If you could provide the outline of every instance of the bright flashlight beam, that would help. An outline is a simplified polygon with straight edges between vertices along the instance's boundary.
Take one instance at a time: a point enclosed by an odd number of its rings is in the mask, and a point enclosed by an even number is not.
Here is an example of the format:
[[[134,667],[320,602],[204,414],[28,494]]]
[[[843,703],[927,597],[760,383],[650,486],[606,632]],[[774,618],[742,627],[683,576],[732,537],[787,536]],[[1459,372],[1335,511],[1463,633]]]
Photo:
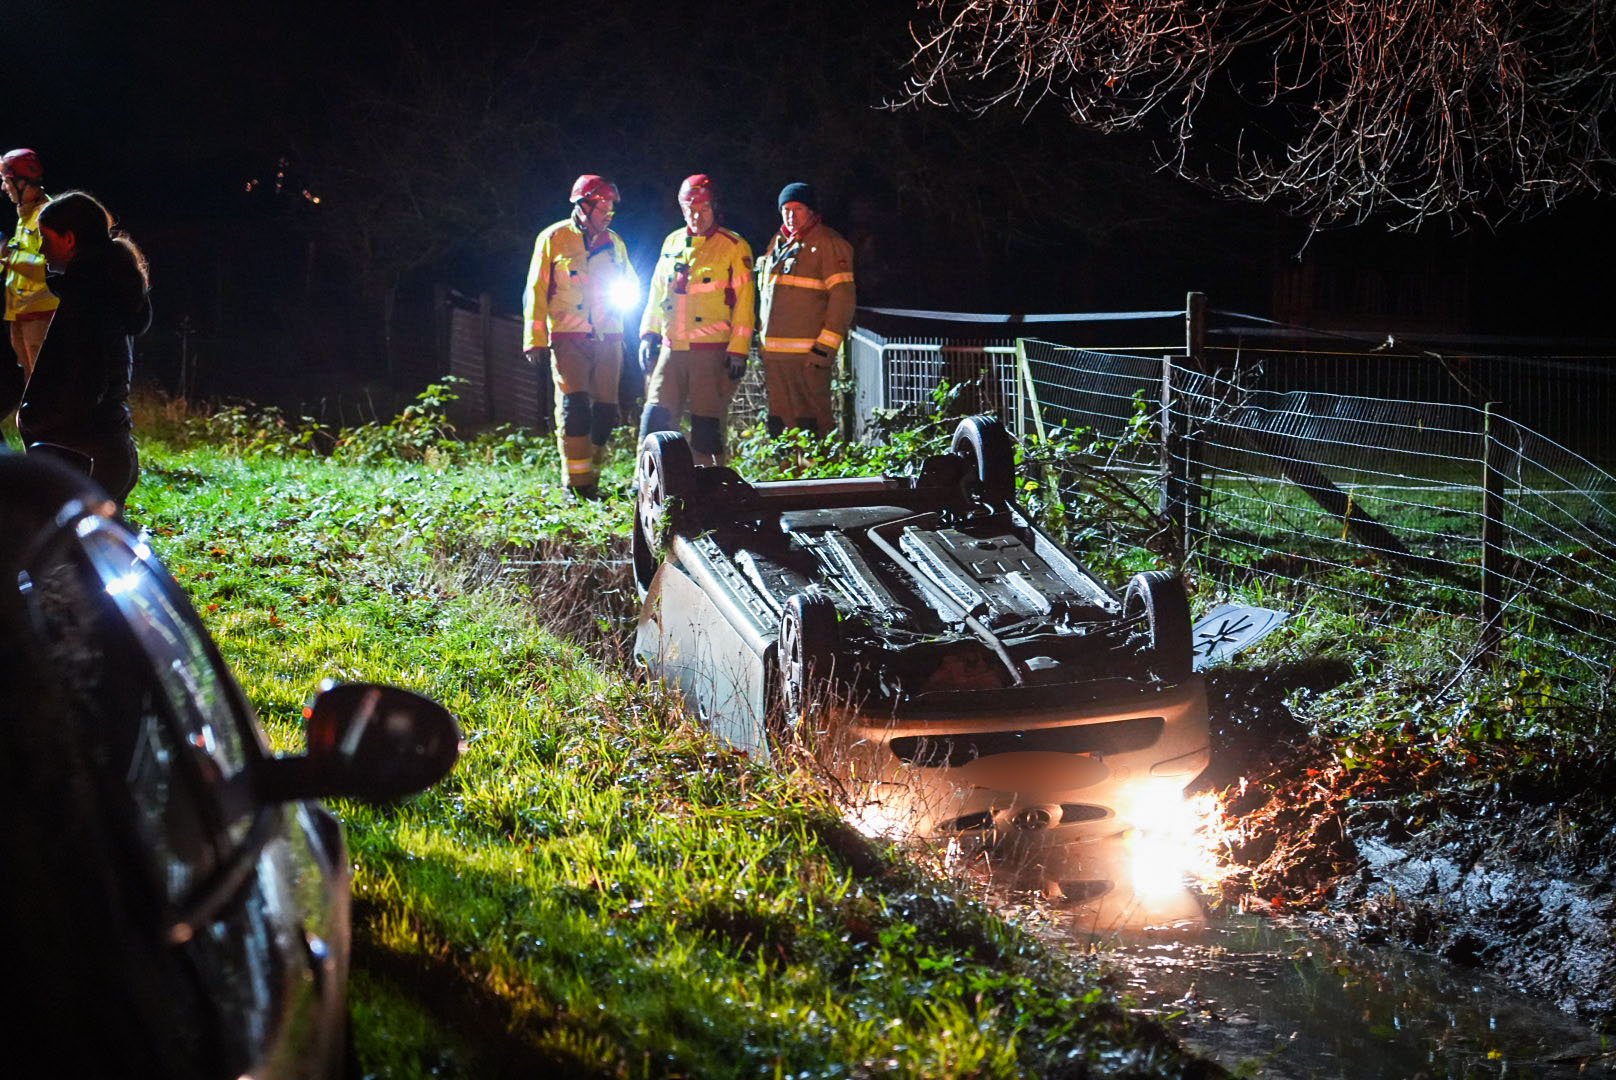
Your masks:
[[[612,308],[621,313],[629,311],[636,307],[640,301],[639,289],[636,284],[626,279],[620,278],[612,283],[609,290],[608,301]]]

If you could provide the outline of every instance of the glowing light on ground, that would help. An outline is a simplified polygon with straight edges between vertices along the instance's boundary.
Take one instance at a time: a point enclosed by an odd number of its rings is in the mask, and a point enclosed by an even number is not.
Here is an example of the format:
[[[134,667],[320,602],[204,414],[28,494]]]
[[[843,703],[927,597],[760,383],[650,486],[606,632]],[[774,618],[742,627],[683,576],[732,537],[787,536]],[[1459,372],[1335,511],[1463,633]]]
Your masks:
[[[910,824],[904,816],[891,813],[880,802],[870,801],[852,809],[848,816],[849,821],[860,833],[871,838],[892,838],[907,833]]]
[[[1223,806],[1215,794],[1205,793],[1186,800],[1176,782],[1156,782],[1136,787],[1120,811],[1120,816],[1132,825],[1125,838],[1128,870],[1135,893],[1144,904],[1175,895],[1188,886],[1216,884],[1224,872],[1217,855],[1223,819]]]

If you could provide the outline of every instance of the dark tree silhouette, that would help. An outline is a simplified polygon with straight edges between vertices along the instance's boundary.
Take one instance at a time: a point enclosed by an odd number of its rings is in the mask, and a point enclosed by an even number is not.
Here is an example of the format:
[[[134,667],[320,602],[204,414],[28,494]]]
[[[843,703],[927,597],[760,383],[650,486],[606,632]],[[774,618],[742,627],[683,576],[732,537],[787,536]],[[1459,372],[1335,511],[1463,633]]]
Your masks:
[[[925,291],[918,279],[956,271],[960,279],[932,284],[977,296],[993,286],[967,255],[993,257],[1074,237],[1101,248],[1120,235],[1182,236],[1199,219],[1168,178],[1146,175],[1113,139],[1067,139],[1060,118],[974,117],[934,111],[893,112],[880,105],[901,83],[907,48],[903,10],[871,12],[862,0],[782,8],[735,40],[732,15],[720,7],[684,12],[661,33],[650,32],[660,6],[639,0],[598,9],[586,20],[564,6],[509,12],[495,29],[477,22],[408,18],[375,32],[373,49],[330,81],[328,107],[287,137],[323,198],[318,217],[321,252],[342,260],[386,324],[388,298],[421,271],[479,260],[502,271],[501,301],[516,300],[536,230],[566,214],[565,194],[579,172],[611,174],[625,194],[616,223],[643,269],[679,218],[674,196],[684,174],[710,171],[719,183],[726,221],[760,248],[779,223],[774,199],[785,181],[813,179],[838,226],[880,239],[861,248],[861,294],[868,303],[886,296],[907,302]],[[698,73],[676,60],[682,40],[707,42]]]
[[[962,106],[979,111],[1056,101],[1078,125],[1103,131],[1142,130],[1155,134],[1163,161],[1179,174],[1229,194],[1276,205],[1318,227],[1382,220],[1394,228],[1416,228],[1431,217],[1457,225],[1528,218],[1579,192],[1603,192],[1612,181],[1612,130],[1616,117],[1616,4],[1609,0],[1002,0],[920,0],[908,88],[896,103]]]

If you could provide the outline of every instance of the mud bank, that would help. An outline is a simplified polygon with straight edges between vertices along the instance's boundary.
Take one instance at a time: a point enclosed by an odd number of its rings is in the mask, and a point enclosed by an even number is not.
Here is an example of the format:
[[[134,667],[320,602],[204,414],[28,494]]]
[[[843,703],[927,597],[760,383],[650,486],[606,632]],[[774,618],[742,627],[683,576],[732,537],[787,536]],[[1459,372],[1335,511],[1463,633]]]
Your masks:
[[[1319,931],[1362,942],[1414,948],[1492,974],[1605,1034],[1616,1032],[1616,777],[1602,762],[1559,772],[1553,791],[1531,778],[1482,780],[1481,771],[1392,733],[1378,743],[1343,748],[1314,736],[1284,703],[1294,691],[1342,682],[1340,668],[1323,663],[1280,670],[1212,673],[1213,767],[1197,787],[1221,792],[1228,811],[1224,854],[1232,872],[1220,885],[1221,903],[1306,917]]]

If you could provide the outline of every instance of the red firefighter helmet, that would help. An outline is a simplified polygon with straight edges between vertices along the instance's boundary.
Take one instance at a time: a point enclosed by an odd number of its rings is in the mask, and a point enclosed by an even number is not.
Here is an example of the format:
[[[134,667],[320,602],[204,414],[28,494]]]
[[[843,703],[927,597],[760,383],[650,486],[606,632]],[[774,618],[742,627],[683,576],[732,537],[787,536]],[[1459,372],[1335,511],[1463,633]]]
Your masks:
[[[678,201],[681,206],[687,206],[703,203],[713,203],[714,197],[712,181],[707,174],[692,174],[683,181],[679,190]]]
[[[603,177],[593,174],[585,174],[578,177],[572,188],[570,201],[575,204],[585,200],[604,197],[609,198],[615,202],[620,201],[620,194],[616,185]]]
[[[13,175],[37,183],[43,180],[43,167],[35,151],[25,148],[18,148],[5,153],[0,159],[0,171],[7,175]]]

